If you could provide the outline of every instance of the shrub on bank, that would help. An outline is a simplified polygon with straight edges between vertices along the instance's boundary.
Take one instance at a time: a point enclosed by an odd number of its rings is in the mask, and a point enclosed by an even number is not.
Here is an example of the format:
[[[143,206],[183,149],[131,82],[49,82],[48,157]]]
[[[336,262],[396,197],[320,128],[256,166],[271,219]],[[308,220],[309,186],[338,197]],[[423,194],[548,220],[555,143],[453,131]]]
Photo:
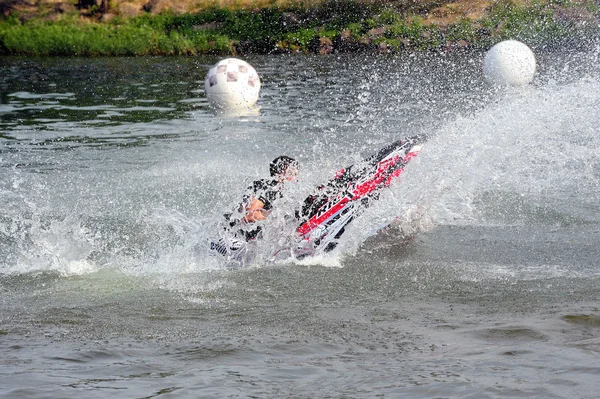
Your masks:
[[[225,53],[231,51],[230,42],[227,37],[210,31],[188,31],[176,29],[166,29],[165,25],[152,25],[151,18],[121,20],[109,23],[83,23],[78,20],[67,19],[56,22],[37,21],[24,24],[13,21],[0,21],[0,52],[7,54],[17,54],[41,56],[62,56],[66,55],[97,56],[102,55],[125,56],[159,54],[163,55],[194,54],[213,52]]]
[[[155,15],[146,14],[126,19],[117,17],[108,21],[82,20],[78,14],[62,17],[56,20],[44,19],[23,20],[14,15],[0,19],[0,53],[47,56],[78,55],[87,56],[110,55],[190,55],[210,53],[229,54],[235,53],[318,52],[370,50],[397,51],[405,49],[431,49],[457,45],[461,47],[484,46],[506,38],[525,40],[529,42],[555,40],[591,30],[598,26],[598,7],[593,3],[573,3],[567,0],[556,2],[533,1],[520,6],[508,0],[502,0],[493,4],[482,19],[472,20],[464,17],[445,25],[428,23],[423,16],[407,10],[376,2],[367,3],[350,0],[332,0],[312,8],[274,6],[256,10],[231,10],[223,8],[211,8],[198,13],[177,15],[170,13]]]

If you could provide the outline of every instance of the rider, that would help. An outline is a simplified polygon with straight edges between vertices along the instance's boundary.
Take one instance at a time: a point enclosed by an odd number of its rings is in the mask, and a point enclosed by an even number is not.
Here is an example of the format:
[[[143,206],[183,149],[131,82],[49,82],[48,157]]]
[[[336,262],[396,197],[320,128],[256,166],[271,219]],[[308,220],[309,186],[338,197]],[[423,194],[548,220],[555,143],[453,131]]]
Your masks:
[[[282,191],[286,182],[295,180],[299,172],[299,165],[297,161],[290,157],[284,155],[276,158],[270,163],[270,173],[271,179],[262,179],[255,181],[247,188],[247,192],[243,197],[237,213],[241,218],[233,218],[229,217],[230,223],[230,227],[234,227],[239,224],[246,225],[265,220],[273,207],[273,203],[283,196]],[[255,228],[242,230],[246,241],[254,240],[259,234],[261,230],[261,226],[256,226]]]
[[[274,159],[270,164],[269,168],[271,178],[256,180],[248,187],[236,212],[224,215],[228,222],[227,231],[227,238],[222,238],[217,242],[211,242],[211,248],[223,254],[238,250],[244,246],[244,242],[254,241],[261,236],[262,226],[256,222],[266,220],[276,201],[283,197],[282,190],[287,182],[294,181],[299,172],[299,164],[296,159],[283,155]]]

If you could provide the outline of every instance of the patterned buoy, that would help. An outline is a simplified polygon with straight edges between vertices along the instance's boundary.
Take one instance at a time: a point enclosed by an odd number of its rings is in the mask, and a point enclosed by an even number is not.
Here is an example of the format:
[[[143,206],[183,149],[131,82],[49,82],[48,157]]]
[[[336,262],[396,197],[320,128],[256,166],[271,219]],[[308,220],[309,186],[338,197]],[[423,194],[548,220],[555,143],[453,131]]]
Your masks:
[[[238,109],[249,108],[255,105],[258,99],[261,85],[260,79],[255,69],[249,64],[242,60],[234,58],[229,58],[220,61],[212,67],[210,69],[205,79],[205,92],[208,100],[213,107],[224,109]]]

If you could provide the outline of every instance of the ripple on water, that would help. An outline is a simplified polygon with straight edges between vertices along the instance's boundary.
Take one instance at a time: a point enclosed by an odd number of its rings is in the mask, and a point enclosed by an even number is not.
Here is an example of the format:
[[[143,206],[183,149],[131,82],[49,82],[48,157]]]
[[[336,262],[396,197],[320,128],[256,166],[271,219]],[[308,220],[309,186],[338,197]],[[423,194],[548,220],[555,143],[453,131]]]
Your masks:
[[[548,337],[544,334],[534,329],[525,327],[511,326],[506,326],[508,327],[490,328],[475,332],[475,335],[486,340],[497,341],[509,340],[513,342],[518,341],[545,341]]]
[[[566,315],[562,316],[562,320],[572,324],[579,325],[594,327],[600,327],[600,317],[594,315],[588,314],[575,314],[573,315]]]

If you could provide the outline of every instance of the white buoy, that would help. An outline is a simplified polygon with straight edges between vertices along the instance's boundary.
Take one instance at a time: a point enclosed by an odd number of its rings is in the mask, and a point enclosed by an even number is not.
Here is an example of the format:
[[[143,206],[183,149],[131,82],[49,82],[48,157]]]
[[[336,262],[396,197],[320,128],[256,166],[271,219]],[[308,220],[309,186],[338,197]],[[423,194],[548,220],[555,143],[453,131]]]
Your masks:
[[[486,54],[483,63],[483,70],[485,78],[493,83],[507,85],[524,85],[530,83],[533,79],[536,68],[536,63],[535,56],[529,47],[523,43],[515,40],[508,40],[499,43],[492,47]]]
[[[233,110],[253,107],[258,100],[261,84],[259,77],[255,69],[249,64],[242,60],[234,58],[229,58],[220,61],[212,67],[210,69],[205,79],[205,92],[208,100],[213,107],[228,110]]]

